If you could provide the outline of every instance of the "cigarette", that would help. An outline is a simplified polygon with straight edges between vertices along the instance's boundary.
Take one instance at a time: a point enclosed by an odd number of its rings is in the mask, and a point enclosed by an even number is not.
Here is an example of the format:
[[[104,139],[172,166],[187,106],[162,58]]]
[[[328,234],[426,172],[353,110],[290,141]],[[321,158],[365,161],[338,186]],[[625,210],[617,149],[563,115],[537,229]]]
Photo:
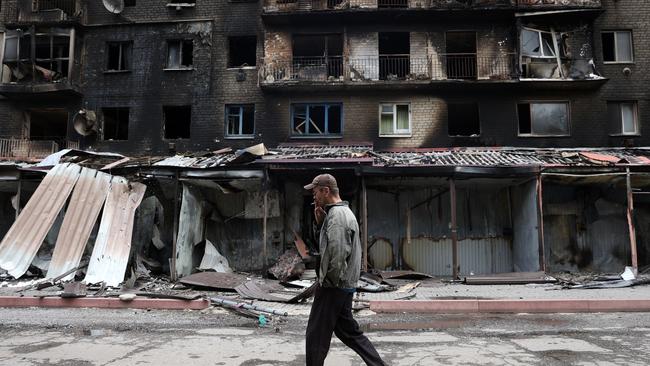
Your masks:
[[[314,206],[315,204],[315,202],[312,202],[310,205]]]

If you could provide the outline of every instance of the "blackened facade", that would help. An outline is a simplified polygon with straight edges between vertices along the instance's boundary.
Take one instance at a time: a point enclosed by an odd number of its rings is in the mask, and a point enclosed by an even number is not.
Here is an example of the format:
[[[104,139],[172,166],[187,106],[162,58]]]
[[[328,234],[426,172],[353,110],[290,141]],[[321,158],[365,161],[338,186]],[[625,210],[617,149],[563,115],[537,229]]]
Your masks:
[[[53,139],[90,149],[145,155],[247,146],[261,142],[272,147],[285,142],[329,143],[372,142],[376,149],[466,146],[586,147],[647,146],[643,125],[649,115],[646,36],[643,21],[649,12],[648,5],[603,1],[486,1],[456,2],[383,0],[315,1],[248,1],[173,3],[139,0],[114,15],[100,2],[77,0],[45,1],[3,1],[1,15],[4,41],[0,136],[16,139]],[[82,137],[72,125],[79,110],[94,112],[95,127]]]

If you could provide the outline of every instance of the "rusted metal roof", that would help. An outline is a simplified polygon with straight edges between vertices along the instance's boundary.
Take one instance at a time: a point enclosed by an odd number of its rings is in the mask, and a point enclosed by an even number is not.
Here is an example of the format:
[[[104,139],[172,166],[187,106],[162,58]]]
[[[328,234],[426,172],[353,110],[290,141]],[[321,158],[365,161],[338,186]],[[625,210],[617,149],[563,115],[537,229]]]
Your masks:
[[[54,278],[78,266],[87,242],[106,198],[110,186],[111,176],[93,169],[83,168],[70,199],[62,225],[60,229],[46,278]],[[61,280],[71,280],[74,276],[73,272]]]
[[[50,170],[36,190],[0,244],[0,267],[4,269],[15,278],[22,276],[27,270],[51,227],[56,217],[64,205],[78,178],[81,170],[80,166],[73,164],[60,164]]]
[[[146,190],[146,186],[139,183],[130,183],[124,178],[115,176],[112,180],[110,190],[107,197],[98,233],[85,280],[86,283],[95,283],[104,282],[108,286],[117,286],[123,281],[130,253],[135,211],[142,199]]]

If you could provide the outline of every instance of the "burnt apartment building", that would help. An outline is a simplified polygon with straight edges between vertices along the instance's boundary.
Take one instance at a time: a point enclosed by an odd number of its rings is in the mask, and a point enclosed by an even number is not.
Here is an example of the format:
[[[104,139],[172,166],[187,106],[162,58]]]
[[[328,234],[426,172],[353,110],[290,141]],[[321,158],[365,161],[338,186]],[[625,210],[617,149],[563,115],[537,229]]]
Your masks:
[[[437,275],[526,271],[611,271],[650,264],[650,201],[643,195],[649,184],[649,108],[648,3],[619,0],[296,0],[164,1],[2,0],[0,15],[1,38],[0,131],[2,155],[6,160],[41,158],[64,147],[134,156],[119,174],[146,173],[155,180],[156,202],[144,203],[150,212],[164,207],[166,224],[159,234],[178,255],[176,240],[187,227],[187,212],[196,212],[205,227],[189,236],[209,240],[239,268],[250,271],[267,267],[299,235],[312,245],[310,197],[300,189],[314,174],[326,168],[343,181],[342,190],[362,222],[365,264],[375,268],[412,269]],[[190,248],[183,266],[176,264],[178,274],[188,274],[192,266]],[[262,143],[266,146],[232,155],[225,148],[241,149]],[[186,157],[159,160],[177,153]],[[196,202],[210,201],[211,210]],[[16,192],[8,182],[4,191]],[[151,231],[137,237],[151,238]]]

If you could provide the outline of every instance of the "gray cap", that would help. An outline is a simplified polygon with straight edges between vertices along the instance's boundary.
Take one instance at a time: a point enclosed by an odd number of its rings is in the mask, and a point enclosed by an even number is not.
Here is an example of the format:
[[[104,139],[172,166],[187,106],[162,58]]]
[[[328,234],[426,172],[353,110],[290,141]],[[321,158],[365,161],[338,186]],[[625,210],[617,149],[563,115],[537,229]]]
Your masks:
[[[308,190],[312,190],[315,186],[327,187],[331,189],[338,189],[337,181],[332,175],[328,174],[323,174],[316,176],[310,184],[304,186],[304,189]]]

